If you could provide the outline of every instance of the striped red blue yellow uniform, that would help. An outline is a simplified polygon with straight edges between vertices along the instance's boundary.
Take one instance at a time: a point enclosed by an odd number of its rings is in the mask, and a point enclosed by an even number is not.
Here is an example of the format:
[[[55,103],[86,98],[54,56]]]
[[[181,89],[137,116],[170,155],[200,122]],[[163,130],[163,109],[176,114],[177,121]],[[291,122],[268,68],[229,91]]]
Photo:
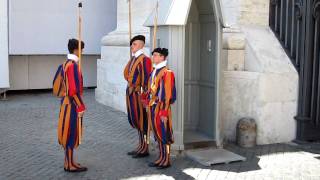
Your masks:
[[[174,73],[166,67],[162,67],[164,68],[157,69],[154,77],[150,76],[149,85],[149,105],[150,109],[149,114],[149,118],[152,124],[152,127],[156,140],[160,143],[164,145],[169,145],[174,143],[173,133],[172,126],[172,119],[171,106],[176,100],[176,96],[175,77]],[[159,118],[162,116],[168,117],[168,121],[165,123]]]
[[[148,155],[148,143],[150,127],[150,122],[149,124],[146,108],[144,108],[142,102],[142,98],[146,92],[148,88],[148,80],[152,70],[152,64],[151,59],[143,54],[139,56],[131,59],[126,66],[124,70],[124,77],[128,84],[126,91],[126,101],[128,116],[128,120],[130,125],[134,128],[138,130],[139,138],[139,144],[137,149],[135,152],[138,154]]]
[[[146,133],[148,128],[148,124],[145,109],[142,104],[140,94],[147,91],[148,80],[152,70],[152,64],[151,59],[143,54],[129,61],[124,70],[124,77],[128,84],[126,91],[126,100],[128,116],[128,120],[131,126],[142,132]]]
[[[58,124],[58,143],[66,149],[68,148],[72,149],[78,147],[81,141],[82,125],[78,116],[78,112],[83,112],[86,108],[84,103],[81,97],[83,93],[83,79],[82,74],[77,63],[71,60],[67,60],[67,64],[65,69],[66,73],[66,77],[64,77],[66,85],[66,95],[61,99],[61,103]]]

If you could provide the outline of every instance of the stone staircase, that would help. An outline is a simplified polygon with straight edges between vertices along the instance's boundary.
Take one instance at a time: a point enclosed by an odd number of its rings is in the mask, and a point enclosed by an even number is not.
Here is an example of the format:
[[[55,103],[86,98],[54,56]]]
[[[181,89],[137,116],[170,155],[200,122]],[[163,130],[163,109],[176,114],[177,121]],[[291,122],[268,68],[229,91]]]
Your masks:
[[[257,133],[257,144],[266,144],[284,142],[288,142],[295,138],[296,123],[293,117],[296,115],[298,88],[298,74],[287,55],[285,51],[269,27],[249,25],[244,25],[237,29],[224,29],[223,53],[222,90],[221,102],[222,106],[220,113],[224,131],[224,137],[226,141],[234,142],[236,135],[234,130],[238,121],[242,117],[251,117],[255,119],[260,128]]]

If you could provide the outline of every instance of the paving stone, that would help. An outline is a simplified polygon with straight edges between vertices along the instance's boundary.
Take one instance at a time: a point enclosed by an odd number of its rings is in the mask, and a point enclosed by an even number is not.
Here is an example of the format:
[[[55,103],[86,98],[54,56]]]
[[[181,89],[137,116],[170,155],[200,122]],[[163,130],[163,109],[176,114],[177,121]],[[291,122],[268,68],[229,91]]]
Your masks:
[[[278,144],[258,146],[253,148],[241,148],[233,144],[226,144],[225,149],[246,157],[247,161],[208,167],[200,165],[184,156],[178,156],[173,159],[173,166],[165,170],[157,170],[146,165],[157,157],[156,151],[151,151],[151,156],[144,159],[133,159],[125,154],[135,148],[137,141],[137,132],[130,128],[125,114],[100,104],[95,101],[93,90],[86,90],[84,100],[88,109],[85,115],[84,124],[85,128],[83,143],[76,152],[77,157],[80,163],[88,166],[89,172],[76,174],[64,173],[63,168],[63,151],[58,144],[56,135],[57,119],[59,108],[59,99],[55,98],[48,92],[34,92],[9,94],[8,101],[0,101],[0,180],[40,180],[53,179],[83,180],[144,179],[179,179],[183,180],[194,179],[204,179],[208,180],[223,179],[270,179],[274,180],[283,179],[320,179],[320,143],[291,144]]]

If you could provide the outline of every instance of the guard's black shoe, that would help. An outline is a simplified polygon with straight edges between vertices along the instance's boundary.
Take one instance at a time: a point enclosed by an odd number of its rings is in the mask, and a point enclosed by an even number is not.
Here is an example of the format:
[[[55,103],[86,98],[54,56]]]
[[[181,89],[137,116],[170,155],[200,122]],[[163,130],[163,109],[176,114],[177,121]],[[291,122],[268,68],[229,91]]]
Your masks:
[[[63,169],[67,172],[74,173],[80,172],[84,172],[88,170],[86,167],[81,167],[79,168],[73,169],[69,169],[65,168]]]
[[[169,164],[167,165],[161,165],[157,166],[157,169],[161,169],[159,170],[164,169],[171,167],[171,165]]]
[[[158,167],[159,165],[159,164],[152,162],[151,162],[147,165],[150,167]]]
[[[84,172],[88,170],[88,168],[86,167],[80,167],[82,168],[78,168],[77,171],[78,172]]]
[[[149,155],[148,151],[147,153],[139,153],[135,155],[132,156],[132,158],[143,158],[149,156]]]
[[[135,151],[131,151],[127,153],[127,155],[132,156],[137,154],[137,152]]]

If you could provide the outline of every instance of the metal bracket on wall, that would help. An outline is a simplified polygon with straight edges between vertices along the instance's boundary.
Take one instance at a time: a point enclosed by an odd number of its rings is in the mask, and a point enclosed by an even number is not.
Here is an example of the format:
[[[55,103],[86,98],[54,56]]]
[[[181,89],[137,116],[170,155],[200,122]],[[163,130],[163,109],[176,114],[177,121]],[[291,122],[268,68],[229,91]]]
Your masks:
[[[207,48],[208,52],[211,52],[212,50],[212,42],[213,41],[209,40],[207,42]]]

